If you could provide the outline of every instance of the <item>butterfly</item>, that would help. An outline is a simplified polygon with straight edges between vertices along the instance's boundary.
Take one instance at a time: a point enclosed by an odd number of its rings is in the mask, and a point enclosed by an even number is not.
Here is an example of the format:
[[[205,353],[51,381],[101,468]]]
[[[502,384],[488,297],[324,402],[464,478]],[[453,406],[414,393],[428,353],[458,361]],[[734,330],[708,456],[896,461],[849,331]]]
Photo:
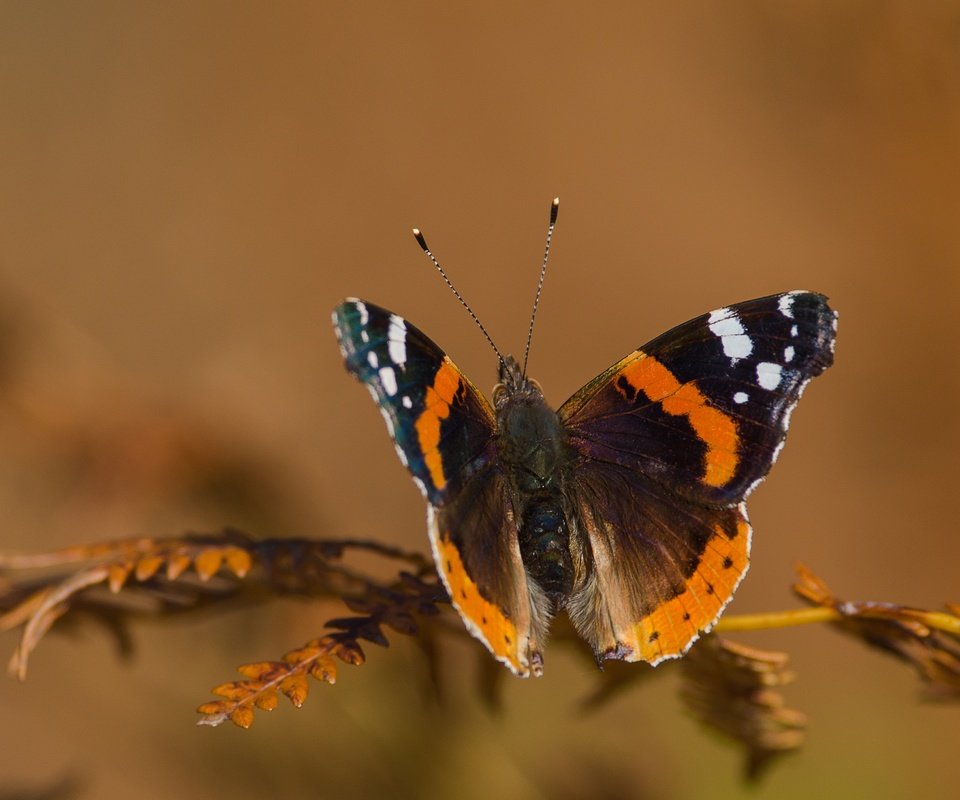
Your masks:
[[[347,369],[366,386],[383,415],[399,456],[427,500],[429,536],[437,569],[467,629],[517,676],[542,674],[542,649],[552,617],[563,610],[598,658],[657,663],[681,656],[717,621],[748,569],[752,533],[744,500],[766,475],[782,448],[792,412],[808,382],[832,365],[837,317],[822,294],[792,291],[723,307],[679,325],[625,356],[585,385],[555,411],[546,402],[541,388],[511,356],[500,357],[498,382],[489,401],[432,340],[401,316],[365,300],[346,299],[335,308],[333,321]],[[440,268],[416,229],[421,246]]]

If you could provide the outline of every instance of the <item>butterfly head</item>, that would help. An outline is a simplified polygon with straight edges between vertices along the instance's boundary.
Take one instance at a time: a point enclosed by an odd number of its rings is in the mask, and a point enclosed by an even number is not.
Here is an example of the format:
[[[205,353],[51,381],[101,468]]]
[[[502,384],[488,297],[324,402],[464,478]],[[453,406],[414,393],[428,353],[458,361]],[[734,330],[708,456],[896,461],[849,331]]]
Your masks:
[[[543,391],[538,382],[526,376],[517,360],[512,355],[508,355],[500,362],[499,379],[493,390],[493,399],[495,408],[499,410],[511,399],[526,397],[543,398]]]

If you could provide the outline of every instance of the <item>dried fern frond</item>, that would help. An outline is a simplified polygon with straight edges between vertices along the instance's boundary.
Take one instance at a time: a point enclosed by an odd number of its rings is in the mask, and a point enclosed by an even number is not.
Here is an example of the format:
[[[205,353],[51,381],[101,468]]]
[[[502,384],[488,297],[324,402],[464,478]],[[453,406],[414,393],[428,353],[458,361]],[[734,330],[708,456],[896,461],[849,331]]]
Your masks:
[[[803,565],[798,565],[799,580],[793,587],[794,592],[813,606],[832,610],[836,614],[831,623],[846,633],[911,665],[925,685],[925,695],[929,700],[960,701],[960,606],[947,604],[947,612],[928,611],[895,604],[866,601],[843,601],[834,596],[823,580]]]
[[[343,562],[347,551],[373,553],[394,562],[399,561],[420,574],[432,572],[432,566],[424,557],[374,542],[343,540],[280,539],[257,541],[235,530],[211,534],[196,534],[164,539],[139,538],[87,545],[39,555],[0,554],[0,570],[16,577],[0,582],[0,632],[22,627],[21,638],[10,664],[11,671],[23,680],[30,655],[55,622],[69,611],[100,619],[120,636],[126,618],[146,614],[162,616],[242,599],[259,602],[277,595],[331,596],[349,601],[369,599],[370,575]],[[43,571],[39,577],[26,577],[32,571]],[[406,624],[403,619],[395,619],[396,626]]]
[[[802,712],[786,707],[779,688],[793,681],[795,675],[787,669],[788,656],[784,653],[759,650],[726,640],[714,634],[706,637],[694,647],[680,663],[684,680],[681,695],[690,711],[704,724],[743,745],[747,749],[746,774],[751,781],[757,779],[775,756],[797,750],[804,742],[806,730],[806,717]]]
[[[197,724],[216,726],[228,720],[245,729],[253,723],[255,709],[271,711],[279,704],[279,693],[285,694],[296,707],[300,707],[308,696],[309,677],[333,684],[337,675],[336,659],[352,665],[362,664],[366,658],[360,642],[365,640],[384,647],[389,645],[383,626],[402,634],[414,636],[421,630],[417,618],[438,613],[437,603],[447,603],[446,592],[435,577],[427,580],[402,572],[398,580],[389,587],[370,584],[366,597],[353,599],[348,604],[353,611],[364,612],[357,616],[329,620],[325,626],[334,630],[284,655],[280,661],[267,661],[244,665],[238,669],[246,680],[228,682],[214,688],[212,693],[225,699],[204,703],[196,710],[204,716]]]

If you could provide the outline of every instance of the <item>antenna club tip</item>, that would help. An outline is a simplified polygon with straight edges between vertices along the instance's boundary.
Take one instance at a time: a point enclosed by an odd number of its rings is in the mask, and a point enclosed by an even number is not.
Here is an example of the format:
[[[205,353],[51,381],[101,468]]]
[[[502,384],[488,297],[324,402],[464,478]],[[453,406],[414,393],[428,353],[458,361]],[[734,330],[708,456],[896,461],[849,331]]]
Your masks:
[[[416,227],[411,229],[416,240],[422,249],[426,252],[428,251],[428,247],[424,237],[420,229]]]
[[[555,224],[557,219],[559,206],[559,197],[555,197],[551,203],[550,218],[550,223],[551,225]]]

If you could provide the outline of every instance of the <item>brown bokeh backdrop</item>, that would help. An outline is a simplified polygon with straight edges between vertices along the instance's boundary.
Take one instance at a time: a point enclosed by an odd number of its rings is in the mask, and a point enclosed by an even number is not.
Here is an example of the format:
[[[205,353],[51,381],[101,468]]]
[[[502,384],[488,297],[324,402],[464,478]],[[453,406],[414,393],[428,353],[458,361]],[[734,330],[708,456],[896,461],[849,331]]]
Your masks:
[[[840,3],[609,4],[537,3],[3,3],[0,10],[0,306],[3,401],[0,410],[0,549],[43,549],[79,541],[239,524],[262,535],[374,536],[424,548],[422,500],[398,464],[367,394],[344,374],[329,325],[329,310],[344,295],[360,295],[398,310],[436,338],[483,388],[493,384],[493,358],[478,332],[425,261],[408,230],[417,224],[502,348],[522,347],[551,197],[562,196],[561,215],[532,356],[532,371],[556,403],[624,353],[670,326],[716,306],[795,287],[825,291],[842,313],[836,367],[812,387],[794,418],[792,438],[772,478],[753,498],[754,562],[732,611],[786,607],[792,563],[802,558],[845,594],[931,606],[959,597],[960,545],[955,519],[960,443],[960,5]],[[576,703],[592,686],[590,668],[561,648],[549,651],[543,680],[507,684],[503,715],[491,718],[476,704],[470,650],[455,651],[442,708],[420,695],[416,653],[402,641],[329,689],[316,686],[306,707],[261,717],[252,731],[193,729],[190,710],[240,662],[274,657],[317,633],[323,610],[280,603],[258,612],[144,628],[133,665],[122,665],[99,633],[42,644],[26,685],[0,683],[0,794],[57,789],[97,798],[379,796],[422,797],[740,797],[737,755],[684,717],[669,676],[586,718]],[[800,676],[789,699],[813,717],[808,747],[774,771],[753,797],[956,797],[958,711],[917,704],[915,682],[905,669],[820,629],[754,636],[755,645],[789,648]]]

